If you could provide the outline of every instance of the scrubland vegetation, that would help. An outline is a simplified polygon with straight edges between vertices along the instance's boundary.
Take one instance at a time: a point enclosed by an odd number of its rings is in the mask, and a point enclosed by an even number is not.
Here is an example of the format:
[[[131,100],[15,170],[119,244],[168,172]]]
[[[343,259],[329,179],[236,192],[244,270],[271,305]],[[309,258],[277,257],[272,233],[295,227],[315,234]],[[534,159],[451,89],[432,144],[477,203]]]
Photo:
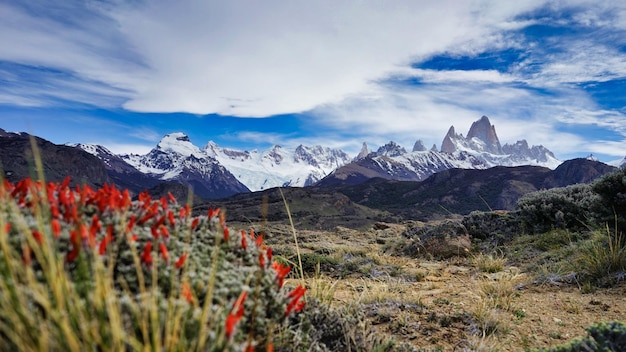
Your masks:
[[[56,183],[26,179],[16,184],[0,183],[0,350],[53,351],[409,351],[421,350],[504,351],[547,349],[557,351],[599,350],[626,351],[626,329],[621,321],[626,313],[625,289],[626,271],[626,169],[620,169],[588,185],[578,185],[530,193],[519,200],[519,210],[512,212],[475,212],[452,221],[471,236],[471,248],[443,257],[428,250],[423,236],[446,226],[428,223],[378,224],[373,228],[352,229],[339,227],[332,231],[301,231],[286,224],[226,224],[224,212],[214,208],[203,214],[193,214],[190,205],[173,197],[153,199],[144,192],[133,200],[128,192],[106,185],[100,189]]]

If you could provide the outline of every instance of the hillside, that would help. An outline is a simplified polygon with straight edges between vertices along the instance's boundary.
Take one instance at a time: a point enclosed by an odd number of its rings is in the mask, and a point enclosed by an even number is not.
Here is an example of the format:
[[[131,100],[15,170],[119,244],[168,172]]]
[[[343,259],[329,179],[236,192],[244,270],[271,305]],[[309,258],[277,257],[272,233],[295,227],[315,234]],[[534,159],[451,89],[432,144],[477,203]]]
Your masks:
[[[433,217],[444,217],[453,214],[466,214],[475,210],[512,210],[516,208],[516,202],[522,195],[557,184],[563,186],[580,183],[588,183],[600,176],[615,170],[615,168],[596,161],[584,159],[575,159],[564,162],[554,170],[539,166],[495,167],[484,170],[460,169],[445,170],[431,176],[422,182],[412,181],[399,181],[376,178],[358,185],[329,187],[347,196],[356,203],[376,209],[386,211],[405,219],[427,220]]]

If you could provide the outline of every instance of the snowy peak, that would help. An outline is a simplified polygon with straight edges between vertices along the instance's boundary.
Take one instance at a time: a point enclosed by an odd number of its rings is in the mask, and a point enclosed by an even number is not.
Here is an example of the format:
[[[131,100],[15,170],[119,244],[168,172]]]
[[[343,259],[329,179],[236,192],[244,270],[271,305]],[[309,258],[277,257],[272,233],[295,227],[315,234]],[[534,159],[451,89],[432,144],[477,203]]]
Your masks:
[[[327,147],[323,147],[319,145],[311,147],[300,145],[295,150],[294,161],[304,163],[316,167],[321,167],[325,169],[330,168],[334,169],[345,164],[349,157],[346,153],[340,150],[332,149]]]
[[[181,132],[176,132],[164,136],[157,145],[156,149],[163,152],[168,153],[175,153],[184,156],[189,156],[194,155],[197,157],[201,157],[202,154],[199,148],[192,144],[188,136]]]
[[[506,166],[535,165],[544,166],[553,169],[557,167],[561,162],[555,158],[553,153],[541,145],[529,147],[527,140],[521,140],[512,145],[506,144],[502,146],[497,136],[495,126],[490,123],[488,116],[483,116],[473,123],[466,137],[455,132],[454,126],[451,126],[448,132],[444,138],[441,145],[441,151],[450,154],[461,152],[472,154],[483,160],[488,166]]]
[[[328,177],[321,181],[320,185],[360,183],[374,177],[397,180],[406,180],[421,181],[435,173],[453,168],[468,169],[485,169],[497,166],[515,166],[530,165],[541,166],[554,169],[562,163],[554,157],[553,153],[541,145],[529,147],[527,140],[521,140],[512,145],[506,144],[502,146],[497,136],[495,128],[486,116],[482,116],[479,120],[472,124],[467,137],[456,133],[454,126],[450,127],[441,144],[441,152],[435,144],[429,151],[421,140],[416,141],[410,154],[405,149],[392,141],[379,148],[377,152],[369,155],[362,151],[353,162],[336,170]]]
[[[356,160],[360,160],[366,158],[369,154],[369,150],[367,145],[366,142],[363,142],[362,147],[360,151],[356,157],[354,158],[355,162]]]
[[[486,151],[493,154],[502,154],[502,148],[499,140],[496,133],[495,126],[491,124],[487,116],[483,116],[479,120],[474,122],[471,126],[469,131],[467,135],[467,139],[470,140],[476,138],[481,142],[475,143],[480,145],[484,144]]]
[[[95,144],[73,143],[69,143],[71,144],[66,144],[66,145],[79,148],[95,156],[100,157],[106,155],[113,155],[113,153],[106,148],[100,145]]]
[[[458,135],[455,132],[454,126],[451,126],[448,131],[442,142],[440,150],[441,150],[441,152],[452,154],[453,152],[457,150],[456,141],[457,139],[463,137]]]
[[[214,158],[234,175],[239,181],[247,186],[250,190],[255,191],[281,186],[295,186],[299,187],[311,185],[327,175],[335,169],[351,161],[349,157],[344,151],[320,146],[311,146],[300,145],[294,149],[286,148],[276,145],[269,149],[261,152],[255,151],[244,151],[222,148],[210,141],[203,150],[206,155]]]
[[[390,141],[390,142],[382,146],[377,150],[376,154],[379,156],[396,157],[407,153],[406,149],[402,147],[395,142],[394,141]]]
[[[421,139],[416,141],[413,147],[412,152],[420,152],[427,151],[427,149],[424,145],[422,140]]]

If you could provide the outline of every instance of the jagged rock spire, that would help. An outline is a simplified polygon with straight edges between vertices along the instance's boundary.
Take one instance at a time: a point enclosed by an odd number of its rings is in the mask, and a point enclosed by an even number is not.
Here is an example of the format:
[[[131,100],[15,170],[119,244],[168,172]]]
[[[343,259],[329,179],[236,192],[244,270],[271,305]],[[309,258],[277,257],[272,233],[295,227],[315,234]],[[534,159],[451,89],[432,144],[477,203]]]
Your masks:
[[[422,140],[417,140],[414,145],[412,151],[413,152],[418,152],[427,151],[426,147],[424,145]]]
[[[455,143],[453,141],[457,136],[455,132],[454,126],[451,126],[448,131],[442,142],[441,148],[441,152],[449,153],[453,153],[456,149]]]
[[[502,154],[502,148],[496,133],[495,126],[491,124],[488,117],[483,115],[479,120],[474,122],[471,126],[469,131],[467,135],[467,139],[470,140],[473,138],[477,138],[484,142],[486,147],[486,151],[495,154]]]
[[[356,155],[355,160],[359,160],[363,159],[368,156],[369,152],[366,142],[363,142],[362,148],[361,149],[357,156]]]

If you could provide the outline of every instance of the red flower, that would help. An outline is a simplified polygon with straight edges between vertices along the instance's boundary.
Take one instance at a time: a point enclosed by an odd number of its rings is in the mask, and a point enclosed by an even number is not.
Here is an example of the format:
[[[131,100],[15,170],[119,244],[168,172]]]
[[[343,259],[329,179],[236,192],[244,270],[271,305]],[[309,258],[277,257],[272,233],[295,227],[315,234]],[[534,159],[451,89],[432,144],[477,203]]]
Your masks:
[[[103,256],[106,252],[106,248],[109,242],[113,241],[113,227],[112,225],[108,225],[107,229],[107,233],[100,243],[99,248],[99,254]]]
[[[153,260],[152,255],[152,242],[148,242],[146,245],[142,254],[141,257],[142,262],[148,265],[148,266],[151,265]]]
[[[128,189],[125,189],[122,194],[122,200],[121,205],[123,208],[127,208],[131,206],[132,204],[132,200],[130,196],[130,193]]]
[[[33,238],[40,244],[43,242],[43,236],[40,231],[36,230],[33,230],[32,233]]]
[[[168,203],[166,198],[165,197],[161,197],[160,200],[161,205],[162,209],[166,210],[168,207]]]
[[[70,176],[66,176],[66,177],[62,183],[60,187],[62,189],[67,188],[69,185],[71,178]]]
[[[167,217],[171,226],[174,226],[176,221],[175,220],[173,213],[171,210],[168,210],[167,215]]]
[[[160,234],[167,239],[170,235],[169,229],[165,226],[164,225],[160,225],[159,230],[160,230]]]
[[[241,245],[244,250],[247,249],[246,233],[242,230],[241,233]]]
[[[180,208],[179,213],[179,217],[181,220],[185,218],[189,215],[191,215],[190,207],[189,204],[184,205],[186,206]]]
[[[56,218],[60,217],[60,214],[59,209],[57,204],[53,203],[52,202],[50,208],[52,217]]]
[[[159,249],[163,258],[166,262],[169,260],[169,256],[167,248],[164,243],[160,243],[159,245]]]
[[[177,201],[175,197],[173,196],[171,192],[168,192],[167,196],[168,196],[170,202],[174,204],[178,202]]]
[[[59,238],[61,230],[61,226],[60,223],[58,219],[52,219],[51,222],[51,226],[53,235],[55,238]]]
[[[209,208],[208,213],[208,218],[211,219],[218,216],[220,213],[220,208],[212,209],[214,208]]]
[[[228,227],[224,227],[223,232],[224,236],[224,240],[227,241],[229,240],[229,229]]]
[[[194,218],[191,224],[191,229],[194,230],[196,229],[199,223],[199,218],[195,217],[197,218]]]
[[[135,224],[136,218],[135,214],[132,214],[128,222],[126,229],[127,232],[131,232]]]
[[[158,230],[157,232],[157,227],[154,225],[150,227],[150,229],[152,236],[156,239],[158,239],[159,235]]]
[[[140,225],[143,224],[149,220],[154,216],[153,210],[149,208],[144,216],[140,218],[138,222]]]
[[[266,253],[268,261],[272,261],[273,253],[273,251],[271,247],[268,247]]]
[[[283,265],[275,261],[275,262],[272,263],[272,267],[276,272],[276,280],[277,278],[279,288],[281,288],[282,287],[284,283],[284,279],[291,269],[291,267]]]
[[[226,337],[229,338],[233,335],[234,331],[235,325],[240,321],[244,314],[244,303],[247,296],[248,291],[243,291],[238,298],[234,303],[230,313],[227,317],[225,324],[225,329]]]
[[[285,312],[285,315],[289,315],[293,311],[297,312],[301,311],[304,306],[305,301],[299,301],[305,294],[306,290],[307,289],[300,285],[288,294],[288,298],[291,298],[291,301],[287,305]]]
[[[95,248],[95,244],[96,236],[99,231],[101,227],[101,222],[100,224],[99,218],[97,214],[94,214],[91,225],[89,231],[89,243],[91,248]]]
[[[66,258],[66,262],[73,262],[78,256],[80,247],[74,244],[71,251],[67,253]]]
[[[181,289],[181,296],[186,299],[188,303],[192,304],[194,300],[191,288],[187,282],[183,282]]]
[[[187,257],[187,253],[186,252],[182,254],[177,261],[176,260],[175,266],[177,269],[181,269],[184,265]]]

